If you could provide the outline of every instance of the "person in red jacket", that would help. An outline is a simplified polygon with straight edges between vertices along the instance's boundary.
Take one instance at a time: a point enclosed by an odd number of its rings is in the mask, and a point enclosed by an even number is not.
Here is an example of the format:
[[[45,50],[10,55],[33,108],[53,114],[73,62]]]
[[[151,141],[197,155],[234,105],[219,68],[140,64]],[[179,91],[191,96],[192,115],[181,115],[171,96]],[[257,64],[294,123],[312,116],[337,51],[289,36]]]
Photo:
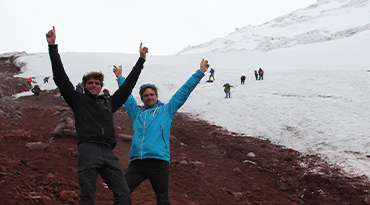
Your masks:
[[[27,80],[29,87],[32,87],[31,82],[32,82],[32,78],[30,76]]]

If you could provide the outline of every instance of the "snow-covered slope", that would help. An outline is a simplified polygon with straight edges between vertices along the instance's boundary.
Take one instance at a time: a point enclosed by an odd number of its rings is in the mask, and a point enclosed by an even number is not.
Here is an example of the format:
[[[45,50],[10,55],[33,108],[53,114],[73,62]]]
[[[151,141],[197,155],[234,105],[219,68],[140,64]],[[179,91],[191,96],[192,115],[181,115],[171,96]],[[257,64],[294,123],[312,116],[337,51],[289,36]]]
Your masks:
[[[370,81],[370,72],[366,72],[370,67],[370,29],[352,29],[366,27],[369,23],[369,1],[329,0],[331,1],[320,1],[304,9],[296,11],[260,26],[240,29],[226,37],[205,43],[184,53],[190,55],[158,56],[149,55],[133,93],[140,105],[138,94],[139,85],[146,83],[155,83],[159,88],[159,99],[166,104],[172,96],[199,66],[201,59],[205,58],[209,60],[211,67],[215,69],[215,83],[206,83],[208,73],[202,80],[184,105],[179,111],[192,114],[196,117],[225,128],[230,131],[271,140],[273,142],[309,154],[317,154],[325,158],[330,162],[343,168],[347,173],[367,176],[370,180],[370,97],[369,93]],[[132,55],[115,53],[60,53],[67,73],[73,84],[77,84],[85,73],[92,70],[101,71],[105,74],[105,87],[112,92],[118,88],[112,70],[114,65],[123,64],[126,76],[135,63],[139,54]],[[45,52],[18,57],[17,62],[23,66],[20,76],[25,78],[32,77],[40,86],[42,90],[56,88],[53,81],[43,84],[43,77],[52,75],[49,57]],[[231,93],[232,99],[224,99],[223,85],[226,81],[234,85]],[[265,76],[263,81],[256,81],[253,72],[260,67],[264,68]],[[247,76],[245,85],[240,85],[240,75]],[[275,40],[269,40],[270,44],[262,43],[269,36]],[[30,91],[17,96],[32,95]],[[331,40],[322,36],[332,36]],[[280,39],[294,39],[289,41]]]
[[[264,52],[276,49],[287,48],[299,45],[317,43],[335,40],[357,36],[361,33],[370,29],[370,0],[319,0],[306,8],[294,11],[290,13],[258,26],[248,26],[238,29],[224,37],[215,39],[196,46],[188,46],[177,54],[184,54],[208,52],[226,52],[230,53],[248,51],[260,51]]]

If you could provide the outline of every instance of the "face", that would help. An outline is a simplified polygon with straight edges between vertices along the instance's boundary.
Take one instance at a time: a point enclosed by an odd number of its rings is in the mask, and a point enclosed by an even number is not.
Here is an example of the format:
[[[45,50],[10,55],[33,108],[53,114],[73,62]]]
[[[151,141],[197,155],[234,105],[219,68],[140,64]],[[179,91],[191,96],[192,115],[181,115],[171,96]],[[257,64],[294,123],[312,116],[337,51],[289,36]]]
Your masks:
[[[91,94],[96,96],[99,95],[100,92],[102,88],[101,83],[99,80],[95,79],[92,78],[92,79],[87,80],[86,83],[85,87]]]
[[[142,99],[141,99],[145,106],[149,108],[154,107],[157,103],[158,98],[153,90],[149,88],[145,89],[145,90],[142,95]]]

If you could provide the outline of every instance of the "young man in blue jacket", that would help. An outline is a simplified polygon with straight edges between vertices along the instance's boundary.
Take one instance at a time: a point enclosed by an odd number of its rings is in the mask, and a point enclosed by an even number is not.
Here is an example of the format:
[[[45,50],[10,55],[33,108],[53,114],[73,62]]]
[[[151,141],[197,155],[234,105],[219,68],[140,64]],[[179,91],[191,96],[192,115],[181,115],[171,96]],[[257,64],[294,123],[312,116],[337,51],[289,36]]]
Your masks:
[[[172,119],[178,110],[185,102],[191,93],[203,77],[209,67],[208,60],[201,59],[200,67],[172,97],[168,103],[164,104],[158,100],[158,96],[157,87],[153,84],[145,84],[141,86],[139,92],[141,99],[144,104],[143,108],[138,107],[137,102],[131,94],[124,104],[126,110],[132,120],[133,126],[132,142],[130,152],[130,164],[125,173],[125,177],[131,193],[145,180],[149,178],[157,199],[157,204],[170,204],[168,192],[169,184],[170,158],[170,131],[172,124]],[[114,71],[119,86],[126,81],[122,74],[122,65],[119,68],[115,67]]]
[[[49,45],[49,54],[51,62],[54,80],[67,104],[70,106],[74,113],[78,144],[78,179],[81,189],[81,199],[80,204],[95,204],[95,191],[97,175],[100,174],[114,195],[114,204],[131,204],[130,193],[124,175],[117,158],[112,151],[115,147],[117,143],[114,129],[113,118],[113,114],[126,100],[130,95],[135,85],[143,67],[148,49],[140,44],[140,57],[124,83],[119,88],[112,96],[99,95],[103,85],[104,75],[100,72],[91,72],[83,76],[82,82],[84,89],[84,93],[77,92],[65,72],[58,50],[58,45],[55,44],[56,38],[55,27],[46,34],[46,38]]]

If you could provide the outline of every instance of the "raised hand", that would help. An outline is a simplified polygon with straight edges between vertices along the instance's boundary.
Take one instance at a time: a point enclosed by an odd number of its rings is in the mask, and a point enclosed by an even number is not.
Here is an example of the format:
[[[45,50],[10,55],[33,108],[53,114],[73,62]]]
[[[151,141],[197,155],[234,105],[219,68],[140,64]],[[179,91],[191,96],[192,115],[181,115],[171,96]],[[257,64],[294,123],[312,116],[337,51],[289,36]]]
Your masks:
[[[122,65],[119,65],[119,67],[116,67],[114,64],[114,68],[113,71],[118,79],[118,77],[122,77]]]
[[[142,41],[140,45],[140,50],[139,51],[140,53],[140,57],[144,59],[146,59],[146,53],[148,53],[148,48],[146,47],[142,47]]]
[[[208,60],[204,60],[204,58],[203,58],[200,64],[200,72],[201,70],[204,74],[208,69],[209,67]]]
[[[56,33],[54,25],[52,30],[51,30],[47,33],[46,34],[46,39],[49,45],[55,45],[56,37]]]

